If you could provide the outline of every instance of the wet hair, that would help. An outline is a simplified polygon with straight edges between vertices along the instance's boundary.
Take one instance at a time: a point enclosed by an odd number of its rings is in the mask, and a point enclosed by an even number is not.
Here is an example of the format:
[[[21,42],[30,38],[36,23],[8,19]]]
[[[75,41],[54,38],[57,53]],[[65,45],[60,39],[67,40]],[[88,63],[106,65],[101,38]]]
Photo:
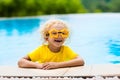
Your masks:
[[[58,19],[54,19],[56,20],[49,20],[46,22],[44,23],[46,24],[41,25],[40,30],[41,36],[44,40],[43,44],[44,43],[47,41],[47,40],[49,36],[49,33],[48,33],[50,29],[52,26],[52,25],[57,24],[62,24],[67,30],[68,28],[69,33],[70,31],[66,22]]]

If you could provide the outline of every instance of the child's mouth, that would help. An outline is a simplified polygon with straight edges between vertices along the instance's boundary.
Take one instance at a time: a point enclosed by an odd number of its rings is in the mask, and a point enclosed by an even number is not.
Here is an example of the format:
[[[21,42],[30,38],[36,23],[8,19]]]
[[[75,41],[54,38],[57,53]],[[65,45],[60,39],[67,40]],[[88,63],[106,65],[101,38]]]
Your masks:
[[[62,42],[62,40],[53,40],[56,42]]]

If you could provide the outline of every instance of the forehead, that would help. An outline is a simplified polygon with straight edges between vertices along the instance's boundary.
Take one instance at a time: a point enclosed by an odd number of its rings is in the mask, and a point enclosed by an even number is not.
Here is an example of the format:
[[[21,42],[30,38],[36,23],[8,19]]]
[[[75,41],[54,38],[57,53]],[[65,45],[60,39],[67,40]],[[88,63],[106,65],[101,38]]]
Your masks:
[[[54,28],[58,30],[60,30],[67,27],[64,26],[66,25],[62,23],[56,23],[50,26],[52,27],[50,29]]]

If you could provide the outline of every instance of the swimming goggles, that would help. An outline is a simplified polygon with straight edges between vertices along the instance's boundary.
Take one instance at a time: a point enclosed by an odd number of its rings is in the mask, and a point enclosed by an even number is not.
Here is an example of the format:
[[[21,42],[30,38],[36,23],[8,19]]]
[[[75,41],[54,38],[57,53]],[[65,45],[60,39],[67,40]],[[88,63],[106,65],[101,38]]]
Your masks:
[[[55,29],[52,29],[48,32],[51,39],[52,38],[58,38],[59,35],[63,37],[61,38],[67,38],[69,35],[69,31],[66,29],[58,30],[54,28]]]

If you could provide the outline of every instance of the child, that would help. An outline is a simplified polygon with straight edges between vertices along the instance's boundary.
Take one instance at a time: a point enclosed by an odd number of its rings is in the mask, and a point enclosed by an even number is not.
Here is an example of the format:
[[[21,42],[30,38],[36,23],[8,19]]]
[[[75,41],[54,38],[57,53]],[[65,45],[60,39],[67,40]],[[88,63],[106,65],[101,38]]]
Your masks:
[[[63,21],[59,20],[53,20],[46,22],[46,23],[43,27],[41,33],[42,31],[42,35],[44,39],[47,44],[44,44],[40,46],[36,49],[30,53],[29,54],[18,61],[18,65],[19,67],[28,68],[33,68],[46,69],[44,70],[59,68],[66,67],[79,66],[83,66],[84,64],[84,62],[82,58],[80,58],[80,56],[73,51],[67,46],[63,45],[63,44],[67,38],[68,38],[70,33],[68,27]]]

